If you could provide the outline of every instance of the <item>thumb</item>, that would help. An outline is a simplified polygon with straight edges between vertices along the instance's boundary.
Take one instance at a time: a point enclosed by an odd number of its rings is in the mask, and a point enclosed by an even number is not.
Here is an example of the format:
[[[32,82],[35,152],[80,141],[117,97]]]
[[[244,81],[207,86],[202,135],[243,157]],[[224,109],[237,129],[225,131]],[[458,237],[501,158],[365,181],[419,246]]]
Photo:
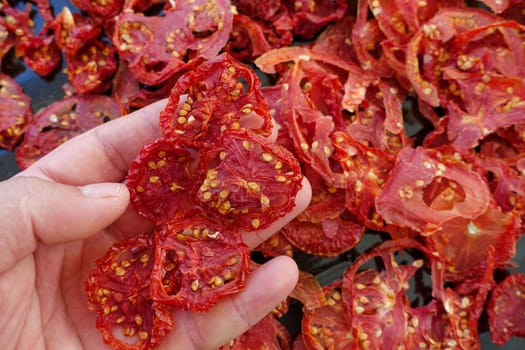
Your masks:
[[[85,238],[98,232],[116,220],[125,210],[129,202],[129,193],[125,185],[116,183],[102,183],[79,187],[60,184],[32,177],[17,176],[0,183],[0,214],[2,218],[0,222],[0,273],[10,268],[19,260],[33,252],[36,248],[38,241],[47,244],[56,244]]]

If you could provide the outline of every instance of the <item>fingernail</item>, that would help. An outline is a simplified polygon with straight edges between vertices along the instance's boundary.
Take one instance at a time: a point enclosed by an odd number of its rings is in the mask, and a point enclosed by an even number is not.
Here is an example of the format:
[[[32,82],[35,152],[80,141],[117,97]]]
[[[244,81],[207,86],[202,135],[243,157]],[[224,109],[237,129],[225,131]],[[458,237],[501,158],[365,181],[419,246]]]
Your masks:
[[[124,184],[114,183],[100,183],[96,184],[92,184],[84,186],[79,187],[79,189],[84,196],[91,198],[105,198],[120,197],[123,189]]]

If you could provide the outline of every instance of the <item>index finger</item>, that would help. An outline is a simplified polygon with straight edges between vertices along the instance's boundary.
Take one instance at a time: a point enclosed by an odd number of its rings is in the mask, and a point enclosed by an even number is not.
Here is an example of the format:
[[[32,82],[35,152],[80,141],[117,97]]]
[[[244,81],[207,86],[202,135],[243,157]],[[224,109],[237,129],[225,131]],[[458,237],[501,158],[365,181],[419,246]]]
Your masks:
[[[33,165],[18,175],[33,176],[65,184],[77,186],[102,182],[119,182],[123,180],[132,161],[140,151],[144,144],[151,143],[161,135],[158,123],[159,114],[166,104],[167,100],[160,100],[128,115],[111,121],[105,124],[90,130],[68,141],[33,164]]]

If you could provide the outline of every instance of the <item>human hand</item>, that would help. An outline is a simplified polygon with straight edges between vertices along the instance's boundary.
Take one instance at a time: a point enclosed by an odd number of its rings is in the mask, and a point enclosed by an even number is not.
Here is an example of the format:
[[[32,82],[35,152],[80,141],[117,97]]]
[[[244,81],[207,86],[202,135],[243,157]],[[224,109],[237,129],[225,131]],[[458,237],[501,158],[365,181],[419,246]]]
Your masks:
[[[0,225],[0,343],[4,349],[104,349],[102,337],[95,327],[95,314],[87,309],[84,287],[85,278],[94,261],[103,255],[113,243],[154,229],[152,224],[141,217],[129,206],[129,192],[122,182],[130,164],[143,145],[159,137],[158,114],[165,104],[162,100],[130,115],[110,122],[74,138],[11,179],[0,183],[0,212],[3,216]],[[238,294],[224,298],[209,313],[195,313],[187,311],[176,311],[174,329],[166,336],[160,349],[214,349],[241,334],[265,315],[289,293],[297,281],[297,266],[289,257],[278,257],[263,265],[249,276],[246,289]],[[298,214],[308,205],[311,195],[310,185],[305,181],[303,188],[298,194],[296,206],[292,212],[279,220],[268,229],[246,235],[245,242],[253,248]]]

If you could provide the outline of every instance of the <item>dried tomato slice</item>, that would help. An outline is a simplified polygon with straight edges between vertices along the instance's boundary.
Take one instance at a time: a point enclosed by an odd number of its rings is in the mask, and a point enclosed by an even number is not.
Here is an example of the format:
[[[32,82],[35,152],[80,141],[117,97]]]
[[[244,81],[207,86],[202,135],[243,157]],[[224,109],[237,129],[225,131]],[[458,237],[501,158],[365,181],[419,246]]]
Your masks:
[[[220,347],[218,350],[237,350],[254,349],[277,350],[291,350],[291,338],[287,329],[271,314],[269,314],[254,325],[247,331],[240,336],[233,340],[228,344]]]
[[[53,36],[38,36],[30,38],[19,45],[19,50],[23,51],[23,59],[27,66],[41,76],[46,76],[56,71],[62,60],[62,56]]]
[[[421,232],[428,230],[432,231],[441,226],[446,221],[457,218],[468,220],[474,219],[487,211],[491,197],[487,184],[484,180],[463,161],[460,155],[444,148],[431,150],[418,147],[417,149],[406,148],[400,151],[395,164],[388,179],[379,191],[375,202],[378,213],[389,223],[412,228]]]
[[[484,10],[472,8],[465,9],[450,7],[444,9],[436,14],[433,18],[421,26],[418,32],[412,36],[407,46],[406,57],[406,69],[407,75],[419,98],[423,101],[435,107],[440,105],[439,79],[441,75],[436,76],[435,72],[440,71],[440,68],[447,63],[448,59],[443,59],[443,57],[449,58],[448,48],[444,47],[446,43],[459,33],[498,21],[498,17]],[[420,67],[419,58],[420,54],[426,57]],[[456,60],[457,56],[452,59]]]
[[[120,117],[120,112],[118,104],[109,97],[101,95],[87,95],[83,96],[72,96],[53,103],[37,112],[34,117],[32,122],[28,127],[21,145],[16,150],[16,161],[21,169],[25,169],[35,161],[51,151],[66,141],[94,127],[112,119]]]
[[[33,115],[31,110],[30,97],[25,94],[21,86],[13,79],[7,75],[0,73],[0,147],[9,150],[13,150],[15,146],[19,143]]]
[[[281,8],[281,0],[254,1],[252,0],[232,0],[232,4],[236,7],[239,12],[251,18],[256,18],[264,20],[271,21],[275,16]]]
[[[83,16],[77,13],[73,13],[65,6],[52,23],[52,27],[55,33],[56,42],[59,48],[68,55],[73,56],[86,44],[86,41],[97,38],[101,32],[100,28],[96,26],[93,20],[89,17]]]
[[[347,217],[343,214],[335,219],[331,219],[327,218],[320,222],[302,221],[296,218],[290,222],[281,229],[281,234],[297,248],[307,253],[325,257],[334,257],[353,248],[361,239],[364,232],[365,227],[353,217]]]
[[[116,71],[117,67],[117,63],[114,48],[110,45],[105,43],[101,40],[97,39],[92,39],[72,55],[66,54],[67,72],[69,80],[76,89],[78,93],[82,94],[89,93],[101,93],[105,91],[110,87],[111,79]]]
[[[112,96],[118,103],[121,107],[121,114],[125,115],[136,109],[144,107],[156,101],[169,97],[170,92],[175,83],[177,77],[176,77],[157,86],[148,86],[140,83],[138,80],[129,69],[127,64],[125,61],[121,61],[113,79]]]
[[[181,76],[177,81],[171,92],[168,104],[160,114],[160,125],[165,136],[184,143],[201,147],[214,144],[224,131],[231,129],[250,129],[262,135],[269,136],[271,127],[271,119],[266,102],[259,88],[260,82],[254,72],[245,65],[239,63],[227,54],[222,54],[202,64],[195,69]]]
[[[340,288],[334,288],[328,285],[325,289],[326,299],[326,304],[312,309],[305,309],[301,327],[302,330],[301,335],[307,349],[318,350],[328,349],[339,350],[354,348],[356,345],[356,341],[352,334],[348,317],[345,307],[342,302],[342,298]]]
[[[223,297],[238,292],[244,288],[244,283],[249,271],[248,265],[250,256],[249,248],[242,242],[239,233],[235,227],[227,227],[220,223],[212,221],[201,216],[196,216],[190,219],[176,221],[158,228],[155,234],[156,245],[155,252],[155,263],[151,277],[151,295],[154,300],[179,308],[197,311],[207,311]]]
[[[487,257],[490,247],[495,247],[495,252],[493,258],[495,267],[500,268],[508,267],[509,261],[515,254],[515,245],[518,238],[521,222],[518,213],[512,212],[502,213],[501,209],[492,203],[485,213],[473,219],[467,219],[459,217],[444,222],[440,225],[439,229],[427,238],[428,246],[442,258],[445,272],[445,279],[449,281],[460,281],[470,278],[480,277],[486,269]]]
[[[332,136],[335,147],[334,159],[338,161],[344,172],[347,183],[346,194],[346,208],[363,224],[369,228],[388,231],[383,220],[377,211],[375,204],[375,198],[381,189],[393,166],[393,159],[392,155],[377,148],[370,147],[363,143],[354,140],[348,133],[342,132],[335,132]]]
[[[0,44],[0,62],[4,56],[15,46],[16,38],[15,39],[15,34],[8,30],[6,23],[6,21],[4,17],[0,17],[0,38],[2,38],[2,42]]]
[[[83,0],[71,0],[72,3],[80,9],[87,12],[91,17],[99,19],[107,19],[119,14],[123,8],[124,4],[127,0],[106,0],[102,1],[96,0],[89,0],[87,1]]]
[[[153,144],[145,145],[137,157],[130,166],[126,179],[126,184],[129,189],[132,202],[137,212],[157,224],[170,222],[178,219],[192,216],[199,211],[193,196],[196,191],[199,181],[199,177],[194,171],[200,155],[194,150],[177,145],[165,139],[158,139]]]
[[[205,178],[200,185],[197,195],[200,204],[208,214],[248,231],[266,228],[278,218],[291,211],[295,204],[294,198],[302,186],[302,175],[299,163],[292,154],[285,149],[260,136],[245,130],[232,131],[222,134],[222,139],[218,141],[208,149],[203,150],[202,157],[197,171],[205,174]]]
[[[310,39],[324,27],[328,24],[340,20],[346,13],[348,6],[348,2],[344,0],[301,0],[297,1],[287,0],[282,0],[282,4],[288,9],[292,22],[293,34],[302,38]]]
[[[501,282],[493,289],[488,303],[487,310],[489,318],[490,333],[492,341],[498,345],[502,346],[513,336],[525,337],[525,315],[521,310],[525,310],[525,275],[521,273],[512,273]]]
[[[315,276],[309,272],[303,271],[299,271],[299,276],[298,281],[295,287],[291,293],[290,293],[289,297],[297,300],[301,302],[305,310],[311,310],[328,304],[328,300],[326,291],[322,288]]]
[[[170,331],[173,326],[173,320],[170,307],[153,301],[150,296],[150,277],[154,262],[153,251],[153,244],[151,236],[139,236],[121,242],[115,243],[105,255],[97,261],[86,280],[86,289],[89,308],[97,313],[96,327],[102,334],[104,341],[115,349],[151,349],[159,345],[163,336]]]
[[[253,19],[243,14],[235,14],[233,21],[233,25],[229,40],[224,49],[224,50],[237,59],[241,61],[250,61],[272,48],[265,36],[262,25],[257,22]]]
[[[279,231],[267,239],[254,249],[255,251],[259,251],[266,257],[274,257],[278,256],[285,255],[292,257],[295,250],[293,245],[285,238],[283,234]]]
[[[139,13],[125,12],[117,17],[113,42],[123,60],[127,61],[130,68],[141,82],[150,85],[157,85],[170,78],[176,73],[185,67],[187,59],[209,59],[217,55],[227,42],[232,25],[233,19],[230,2],[225,0],[216,1],[206,0],[198,0],[196,1],[181,1],[176,3],[174,7],[168,6],[164,9],[162,16],[145,16]]]

